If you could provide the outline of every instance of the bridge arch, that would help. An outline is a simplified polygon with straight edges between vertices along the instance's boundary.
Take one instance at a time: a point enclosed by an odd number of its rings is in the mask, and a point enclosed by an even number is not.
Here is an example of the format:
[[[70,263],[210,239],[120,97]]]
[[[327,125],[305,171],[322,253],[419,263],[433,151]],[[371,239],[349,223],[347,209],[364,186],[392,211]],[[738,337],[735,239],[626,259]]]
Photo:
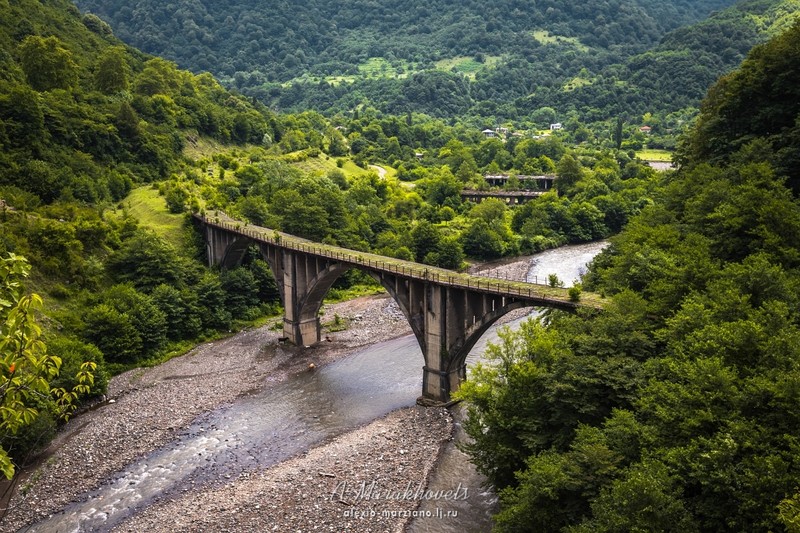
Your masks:
[[[451,354],[451,359],[452,371],[458,371],[461,381],[466,380],[466,359],[471,351],[477,343],[492,326],[500,319],[507,314],[515,310],[528,307],[533,308],[534,306],[527,302],[521,301],[513,301],[493,311],[477,320],[475,324],[465,329],[465,335],[455,341]]]
[[[307,289],[304,295],[298,297],[297,319],[302,323],[316,320],[325,297],[337,279],[349,270],[354,269],[365,272],[380,284],[397,304],[410,326],[421,347],[424,347],[424,328],[421,295],[417,294],[418,298],[416,302],[412,300],[412,292],[408,290],[408,281],[396,278],[392,279],[370,270],[361,265],[355,265],[346,263],[332,262],[327,265],[307,282]],[[416,309],[412,306],[416,305]]]
[[[311,279],[307,281],[305,291],[294,293],[297,299],[296,316],[300,323],[308,323],[313,322],[318,323],[316,337],[316,341],[319,341],[320,334],[319,321],[319,311],[323,301],[332,286],[338,278],[353,267],[347,264],[334,262],[328,264]]]
[[[491,326],[504,315],[516,309],[533,306],[531,302],[522,299],[493,294],[482,293],[427,283],[422,280],[376,271],[363,264],[339,261],[302,254],[293,254],[276,245],[255,240],[247,236],[239,235],[226,241],[219,264],[225,269],[240,265],[248,248],[257,244],[263,258],[267,261],[275,277],[285,309],[284,322],[284,335],[293,343],[299,345],[311,345],[321,341],[321,325],[318,314],[324,299],[337,279],[351,268],[366,272],[382,286],[399,306],[419,344],[424,355],[423,390],[425,396],[439,400],[447,400],[466,377],[466,358],[470,351]]]
[[[226,247],[220,264],[220,268],[225,269],[230,269],[235,267],[241,265],[245,254],[249,247],[256,244],[252,239],[245,237],[239,237],[232,240]]]

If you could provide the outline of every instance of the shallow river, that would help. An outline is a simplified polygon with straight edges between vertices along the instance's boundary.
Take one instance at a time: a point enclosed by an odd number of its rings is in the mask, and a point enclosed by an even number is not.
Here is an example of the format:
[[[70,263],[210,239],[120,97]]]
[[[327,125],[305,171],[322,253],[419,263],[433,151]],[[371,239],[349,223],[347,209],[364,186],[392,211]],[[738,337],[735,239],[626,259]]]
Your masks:
[[[363,425],[396,409],[413,405],[420,394],[423,358],[415,337],[409,335],[371,346],[311,373],[302,373],[260,392],[240,398],[234,404],[201,417],[175,442],[132,464],[111,481],[51,518],[25,530],[41,532],[107,531],[126,517],[155,501],[206,483],[222,483],[244,471],[273,465],[334,436]],[[411,532],[485,531],[491,528],[491,513],[495,510],[496,498],[492,492],[481,488],[483,479],[454,444],[449,443],[431,478],[431,487],[453,488],[460,483],[470,491],[468,501],[453,503],[458,516],[440,520],[418,520],[410,525]],[[553,272],[568,285],[582,274],[588,262],[606,243],[592,243],[585,245],[564,247],[534,256],[528,278],[542,280]],[[497,338],[493,327],[474,348],[467,360],[469,365],[477,360],[488,342]],[[459,415],[456,411],[457,431],[456,440],[465,438],[458,425]]]

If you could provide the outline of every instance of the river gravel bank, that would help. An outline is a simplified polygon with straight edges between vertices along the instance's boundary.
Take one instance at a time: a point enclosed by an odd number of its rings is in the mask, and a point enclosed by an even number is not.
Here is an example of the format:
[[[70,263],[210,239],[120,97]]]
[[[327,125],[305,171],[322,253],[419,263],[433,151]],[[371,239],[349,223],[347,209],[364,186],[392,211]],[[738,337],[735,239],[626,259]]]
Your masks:
[[[145,531],[157,533],[185,532],[300,531],[330,531],[401,532],[423,495],[428,473],[435,464],[440,446],[452,437],[452,420],[446,409],[415,406],[394,412],[364,427],[338,437],[329,443],[261,472],[245,473],[233,482],[219,487],[211,486],[152,506],[111,531],[131,533]],[[461,490],[457,497],[468,496]]]
[[[395,302],[384,295],[324,306],[323,324],[336,322],[346,324],[345,331],[322,333],[326,340],[311,349],[278,345],[282,333],[263,327],[204,345],[154,368],[132,370],[111,380],[108,393],[111,403],[72,419],[51,445],[48,460],[25,480],[11,502],[8,513],[0,522],[1,530],[10,532],[45,518],[107,481],[133,461],[174,440],[197,416],[227,404],[249,391],[260,390],[295,373],[307,371],[311,363],[318,367],[344,357],[360,347],[410,333],[410,328]],[[116,527],[115,531],[190,531],[309,530],[402,531],[407,518],[385,517],[381,511],[412,511],[418,500],[364,502],[363,498],[331,498],[331,488],[342,482],[350,489],[364,481],[389,489],[423,486],[443,444],[452,437],[452,420],[446,410],[414,407],[398,411],[285,462],[260,472],[247,473],[221,487],[205,487],[169,501],[161,501]],[[492,276],[523,279],[528,268],[527,258],[518,261],[483,266],[480,270]],[[343,514],[348,509],[375,511],[378,518],[361,519]]]

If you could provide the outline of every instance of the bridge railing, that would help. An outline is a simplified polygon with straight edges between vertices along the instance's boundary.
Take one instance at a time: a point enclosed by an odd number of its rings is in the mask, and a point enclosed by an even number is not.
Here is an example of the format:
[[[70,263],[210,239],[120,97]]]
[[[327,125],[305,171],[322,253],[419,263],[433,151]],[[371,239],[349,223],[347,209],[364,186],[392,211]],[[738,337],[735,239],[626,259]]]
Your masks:
[[[581,302],[573,301],[568,297],[567,289],[552,287],[546,284],[507,280],[454,272],[449,270],[412,262],[310,241],[272,229],[244,224],[221,213],[213,217],[203,217],[204,222],[257,241],[264,242],[285,248],[319,256],[342,262],[369,267],[377,270],[460,288],[479,290],[504,296],[517,297],[545,302],[562,307],[592,307],[601,308],[602,304],[597,297],[581,298]]]

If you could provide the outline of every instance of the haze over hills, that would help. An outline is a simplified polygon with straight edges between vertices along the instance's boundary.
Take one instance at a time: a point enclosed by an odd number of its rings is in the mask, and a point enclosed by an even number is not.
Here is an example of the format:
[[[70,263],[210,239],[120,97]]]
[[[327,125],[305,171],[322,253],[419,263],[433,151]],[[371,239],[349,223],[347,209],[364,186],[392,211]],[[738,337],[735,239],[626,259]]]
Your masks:
[[[206,4],[196,1],[161,4],[148,0],[131,7],[118,0],[78,0],[78,5],[108,21],[120,38],[148,52],[162,55],[193,71],[208,70],[227,84],[286,112],[314,109],[326,112],[349,111],[364,103],[395,115],[415,111],[448,118],[470,115],[501,120],[528,118],[539,108],[553,108],[562,116],[574,109],[588,122],[622,114],[637,115],[696,107],[711,82],[737,65],[749,49],[789,23],[800,9],[796,0],[748,0],[731,7],[733,0],[677,1],[623,0],[574,3],[555,0],[478,2],[363,1],[342,3],[288,0],[265,7],[248,0],[233,0]]]

